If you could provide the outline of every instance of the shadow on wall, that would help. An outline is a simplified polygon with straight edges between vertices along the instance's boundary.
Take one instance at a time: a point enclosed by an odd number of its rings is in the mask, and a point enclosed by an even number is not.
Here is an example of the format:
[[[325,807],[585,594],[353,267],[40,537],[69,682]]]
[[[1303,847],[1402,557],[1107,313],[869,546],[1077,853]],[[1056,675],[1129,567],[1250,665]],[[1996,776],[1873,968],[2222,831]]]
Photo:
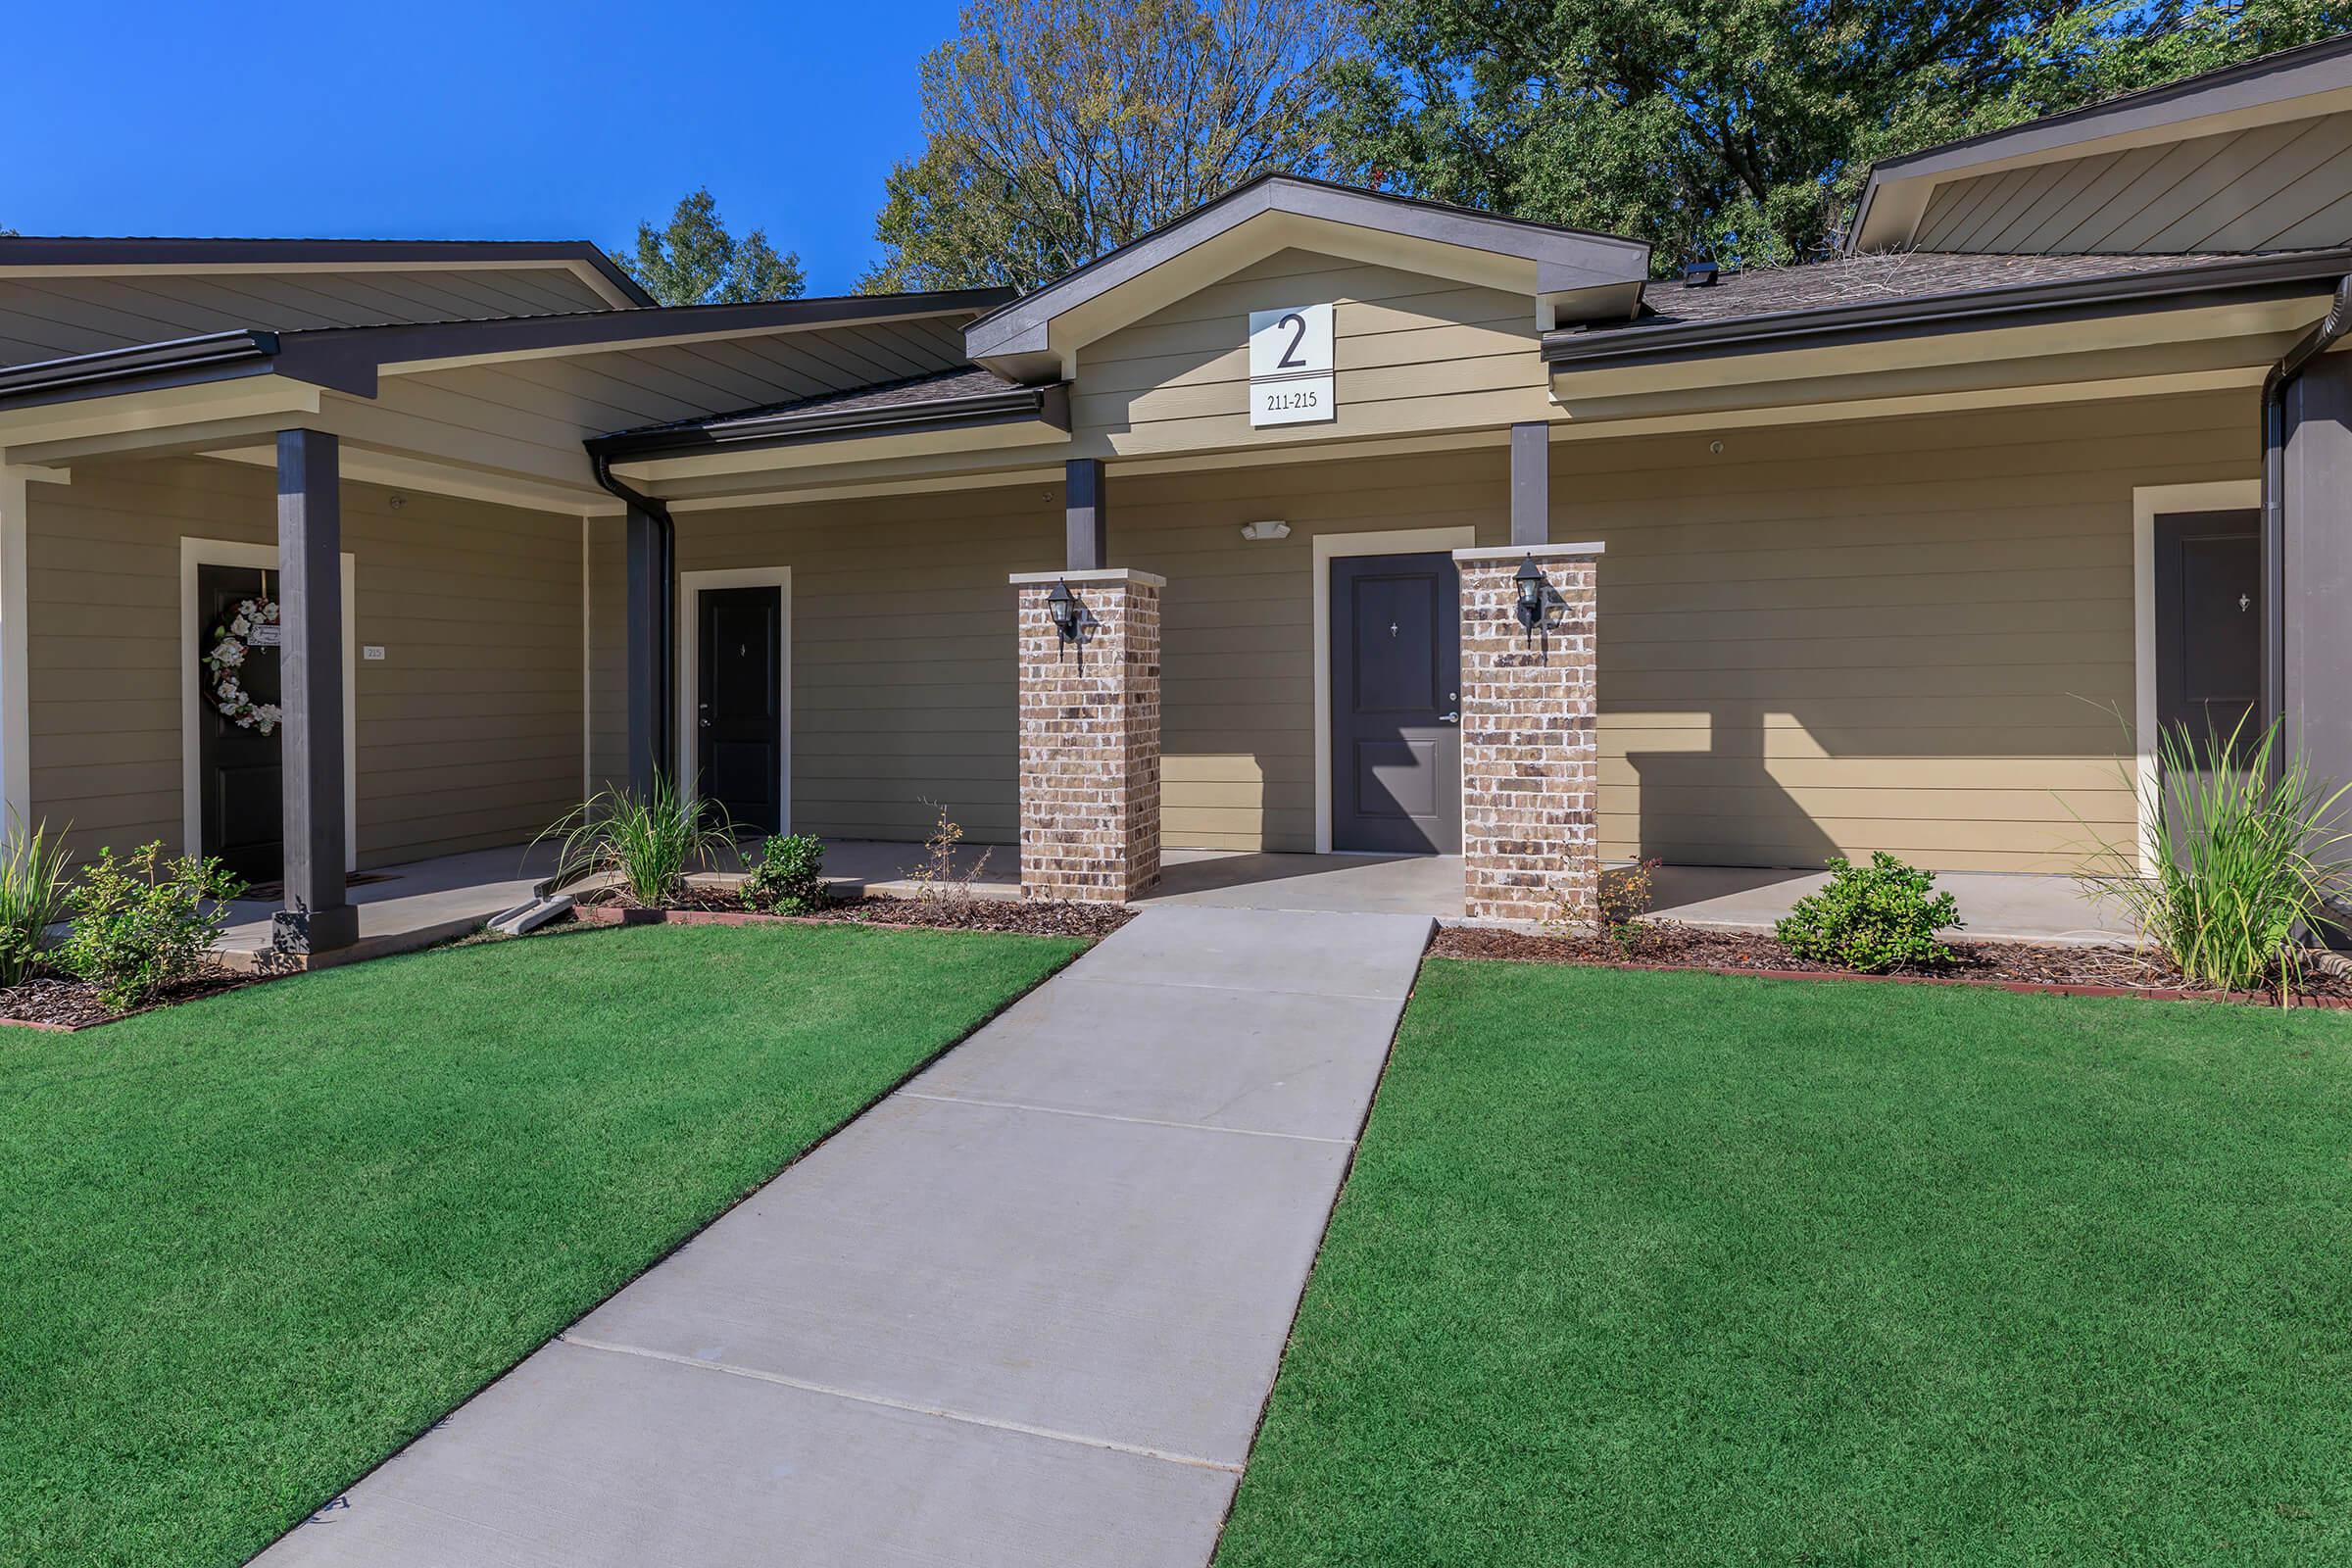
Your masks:
[[[1690,865],[1820,868],[1841,850],[1807,809],[1773,776],[1768,763],[1766,711],[1761,705],[1729,705],[1710,710],[1705,750],[1629,751],[1626,760],[1638,778],[1639,858]]]

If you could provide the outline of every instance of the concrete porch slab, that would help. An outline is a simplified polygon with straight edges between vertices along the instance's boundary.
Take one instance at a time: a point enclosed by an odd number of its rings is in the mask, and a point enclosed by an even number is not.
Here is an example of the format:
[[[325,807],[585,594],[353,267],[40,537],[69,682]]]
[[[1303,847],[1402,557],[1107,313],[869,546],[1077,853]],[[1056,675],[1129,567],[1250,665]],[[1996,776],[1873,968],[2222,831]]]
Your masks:
[[[265,1568],[618,1568],[652,1564],[962,1564],[977,1568],[1198,1568],[1206,1561],[1236,1482],[1235,1474],[933,1417],[708,1368],[557,1343],[534,1356],[256,1560]]]
[[[1946,872],[1936,874],[1936,887],[1954,894],[1964,926],[1960,936],[2077,944],[2131,945],[2138,933],[2120,905],[2097,903],[2070,876],[2015,873]],[[1829,872],[1794,869],[1752,869],[1668,865],[1655,871],[1652,917],[1731,929],[1770,930],[1801,899],[1828,884]]]
[[[899,1096],[878,1108],[579,1324],[572,1337],[782,1375],[865,1396],[906,1401],[1210,1463],[1242,1463],[1349,1152],[1348,1146]]]
[[[349,889],[348,898],[359,913],[360,939],[354,947],[317,956],[315,964],[350,962],[427,947],[468,934],[495,915],[537,895],[557,868],[559,847],[545,843],[527,847],[500,847],[383,867],[367,874],[372,879]],[[278,959],[272,949],[272,916],[281,906],[272,900],[241,900],[230,904],[230,919],[217,947],[217,955],[231,968],[251,968]]]

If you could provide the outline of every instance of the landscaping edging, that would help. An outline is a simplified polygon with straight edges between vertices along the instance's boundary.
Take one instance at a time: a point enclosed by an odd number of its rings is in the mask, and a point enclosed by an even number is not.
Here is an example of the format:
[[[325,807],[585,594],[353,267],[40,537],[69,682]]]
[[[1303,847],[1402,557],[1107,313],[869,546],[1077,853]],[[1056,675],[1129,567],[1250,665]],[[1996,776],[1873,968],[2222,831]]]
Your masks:
[[[892,930],[960,930],[990,934],[1053,936],[1088,941],[1098,941],[1123,925],[1132,912],[1109,906],[1078,906],[1086,912],[1085,929],[1054,929],[1049,924],[991,918],[1007,910],[1068,907],[1019,900],[974,899],[962,906],[973,918],[896,918],[876,906],[906,905],[918,909],[912,901],[870,898],[859,903],[844,903],[815,914],[788,915],[740,909],[664,906],[657,907],[615,903],[574,905],[570,915],[575,923],[608,927],[661,924],[741,926],[766,924],[807,925],[854,925]],[[561,929],[562,922],[555,922],[541,930]]]
[[[1470,962],[1505,962],[1657,973],[1690,973],[1768,980],[1852,982],[1990,989],[2013,994],[2247,1004],[2280,1007],[2279,998],[2269,993],[2218,992],[2180,987],[2133,987],[2078,983],[2038,982],[1952,975],[1889,974],[1752,966],[1601,961],[1534,955],[1515,956],[1497,953],[1445,952],[1442,931],[1429,956]],[[2284,1005],[2331,1010],[2352,1010],[2352,998],[2316,996],[2296,992]]]

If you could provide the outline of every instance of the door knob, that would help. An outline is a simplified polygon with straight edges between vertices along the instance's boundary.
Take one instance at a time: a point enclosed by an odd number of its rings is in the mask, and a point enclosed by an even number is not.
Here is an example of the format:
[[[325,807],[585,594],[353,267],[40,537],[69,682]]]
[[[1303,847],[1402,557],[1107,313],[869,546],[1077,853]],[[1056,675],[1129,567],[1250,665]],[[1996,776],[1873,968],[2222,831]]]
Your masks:
[[[1459,724],[1459,714],[1457,710],[1444,713],[1439,715],[1441,723]]]

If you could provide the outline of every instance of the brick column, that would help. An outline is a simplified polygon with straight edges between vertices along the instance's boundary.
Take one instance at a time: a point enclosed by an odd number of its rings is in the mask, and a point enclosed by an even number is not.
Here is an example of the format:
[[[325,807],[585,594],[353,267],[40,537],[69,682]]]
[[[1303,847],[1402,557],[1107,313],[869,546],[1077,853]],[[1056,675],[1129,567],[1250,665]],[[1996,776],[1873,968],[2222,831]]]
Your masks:
[[[1468,917],[1527,921],[1560,918],[1589,923],[1597,915],[1598,857],[1596,820],[1595,582],[1599,543],[1458,550],[1461,616],[1462,825],[1465,867],[1465,913]],[[1516,619],[1519,569],[1531,559],[1545,580],[1546,616],[1532,634]]]
[[[1018,574],[1012,577],[1018,600],[1020,863],[1023,894],[1030,898],[1121,904],[1156,885],[1159,874],[1160,754],[1160,596],[1164,578],[1124,568]],[[1062,641],[1047,606],[1056,585],[1065,582],[1095,622],[1082,644]]]

